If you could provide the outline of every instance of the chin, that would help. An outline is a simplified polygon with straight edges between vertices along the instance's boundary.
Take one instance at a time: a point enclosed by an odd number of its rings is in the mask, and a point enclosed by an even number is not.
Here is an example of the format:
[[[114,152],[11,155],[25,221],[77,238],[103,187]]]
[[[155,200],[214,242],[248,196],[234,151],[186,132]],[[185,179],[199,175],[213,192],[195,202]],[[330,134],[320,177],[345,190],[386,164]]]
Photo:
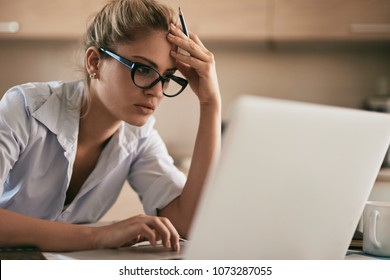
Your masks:
[[[141,127],[145,125],[149,119],[149,117],[147,118],[141,118],[143,119],[139,118],[137,119],[123,120],[127,123],[134,126]]]

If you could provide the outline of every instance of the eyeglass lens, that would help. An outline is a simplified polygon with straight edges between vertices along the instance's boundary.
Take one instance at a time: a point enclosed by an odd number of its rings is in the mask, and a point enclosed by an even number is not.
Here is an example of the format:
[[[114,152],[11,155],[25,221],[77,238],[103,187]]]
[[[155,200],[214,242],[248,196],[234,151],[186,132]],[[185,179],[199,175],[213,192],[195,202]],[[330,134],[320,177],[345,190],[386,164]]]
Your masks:
[[[134,83],[139,87],[144,88],[148,88],[154,85],[160,78],[159,73],[150,67],[141,65],[137,65],[134,69],[133,76]],[[163,93],[167,96],[175,96],[183,90],[184,85],[180,84],[172,79],[168,78],[167,80],[163,80]]]

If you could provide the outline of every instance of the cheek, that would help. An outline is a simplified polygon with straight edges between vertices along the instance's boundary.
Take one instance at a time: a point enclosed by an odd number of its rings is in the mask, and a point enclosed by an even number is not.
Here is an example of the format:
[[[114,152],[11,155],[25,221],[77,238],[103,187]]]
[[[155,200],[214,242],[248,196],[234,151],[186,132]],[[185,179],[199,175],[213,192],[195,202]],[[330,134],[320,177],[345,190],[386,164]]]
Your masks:
[[[129,93],[133,92],[137,89],[131,80],[131,76],[130,69],[125,69],[119,65],[112,64],[114,65],[108,65],[102,69],[101,74],[99,78],[102,85],[102,94],[107,95],[111,98],[116,99],[121,99],[121,97],[129,97]]]
[[[105,67],[99,74],[97,95],[100,100],[108,110],[112,112],[117,111],[122,109],[120,108],[125,108],[131,103],[132,97],[135,93],[136,89],[135,89],[131,80],[130,73],[114,67]]]
[[[102,66],[100,77],[101,77],[101,81],[106,84],[112,86],[131,84],[131,76],[130,69],[127,69],[118,63],[109,63],[111,64],[106,64],[103,68]]]

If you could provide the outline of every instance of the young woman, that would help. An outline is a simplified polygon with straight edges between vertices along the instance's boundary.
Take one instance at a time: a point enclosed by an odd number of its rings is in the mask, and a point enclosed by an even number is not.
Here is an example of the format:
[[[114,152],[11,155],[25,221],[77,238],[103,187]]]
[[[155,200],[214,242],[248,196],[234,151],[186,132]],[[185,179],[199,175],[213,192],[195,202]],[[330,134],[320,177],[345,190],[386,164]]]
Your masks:
[[[159,239],[165,247],[179,251],[179,235],[185,237],[188,233],[199,196],[209,169],[217,157],[220,147],[221,101],[213,54],[208,51],[196,35],[191,34],[189,40],[183,33],[171,9],[152,0],[114,0],[106,5],[96,16],[87,30],[85,44],[86,81],[37,83],[26,84],[14,87],[5,94],[0,103],[0,246],[34,245],[45,251],[60,251],[111,248],[131,245],[142,240],[149,240],[154,246]],[[153,114],[164,96],[176,96],[186,87],[187,82],[198,98],[200,110],[199,126],[190,169],[187,178],[175,168],[163,142],[153,127],[154,119]],[[96,222],[114,203],[126,179],[140,197],[147,215],[139,215],[107,226],[93,227],[81,224]],[[179,53],[178,48],[186,50],[190,56]],[[176,71],[181,71],[185,79],[175,75]]]

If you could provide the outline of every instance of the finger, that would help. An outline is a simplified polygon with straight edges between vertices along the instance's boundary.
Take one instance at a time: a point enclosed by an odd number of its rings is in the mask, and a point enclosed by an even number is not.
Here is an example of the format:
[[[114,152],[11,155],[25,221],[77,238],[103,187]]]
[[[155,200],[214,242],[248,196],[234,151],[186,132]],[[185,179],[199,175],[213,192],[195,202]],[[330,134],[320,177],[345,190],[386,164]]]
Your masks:
[[[180,37],[184,39],[189,39],[189,38],[183,31],[182,27],[180,26],[174,25],[176,24],[171,23],[169,31],[170,32],[176,36]]]
[[[200,46],[190,39],[184,39],[174,35],[170,34],[168,36],[168,40],[173,44],[182,49],[188,52],[191,56],[192,57],[199,59],[203,61],[207,61],[207,55],[205,50]]]
[[[207,59],[207,55],[205,54],[209,51],[203,47],[204,46],[198,44],[194,41],[193,40],[186,37],[185,36],[184,38],[182,33],[174,32],[173,34],[172,32],[167,35],[167,40],[168,38],[169,42],[186,51],[192,56],[197,58],[201,60],[205,60]]]
[[[202,41],[200,39],[196,34],[190,33],[189,35],[190,39],[191,39],[199,45],[205,50],[207,50],[207,49],[204,45]]]
[[[185,78],[189,80],[190,78],[191,72],[193,69],[192,67],[187,64],[183,63],[185,62],[179,61],[176,57],[176,65],[178,69],[182,74]]]
[[[171,248],[171,229],[167,227],[165,222],[163,222],[161,218],[157,217],[148,217],[148,218],[146,222],[147,225],[155,230],[157,235],[161,236],[161,240],[164,247],[169,248]]]
[[[142,223],[141,223],[134,226],[134,230],[138,232],[138,234],[142,236],[151,243],[152,246],[156,246],[157,244],[157,240],[155,231],[146,224]]]
[[[147,224],[151,227],[155,229],[156,233],[156,235],[160,235],[161,236],[162,244],[167,248],[171,248],[175,250],[179,250],[179,235],[175,228],[172,224],[167,218],[163,217],[150,217],[149,221]]]
[[[195,69],[198,71],[205,67],[208,62],[200,59],[193,56],[188,56],[177,51],[171,51],[171,56],[177,60],[177,64],[181,63],[179,64],[181,65],[177,65],[180,71],[186,76],[185,74],[186,70],[187,72],[192,71],[191,68]],[[205,60],[208,58],[204,58]]]
[[[161,240],[161,235],[157,232],[155,230],[155,226],[151,225],[153,224],[148,221],[151,219],[157,218],[149,216],[142,214],[135,216],[125,220],[120,223],[123,223],[126,228],[133,228],[137,230],[141,230],[143,231],[139,233],[139,242],[147,240],[151,241],[151,240],[156,242],[153,243],[155,243],[160,240]],[[145,231],[146,235],[142,234]]]
[[[171,243],[172,249],[176,251],[180,250],[180,237],[176,229],[170,221],[169,219],[162,217],[161,220],[171,232]]]
[[[143,215],[142,214],[133,217],[127,220],[128,223],[130,223],[131,227],[135,226],[135,228],[139,230],[140,241],[144,241],[147,240],[154,246],[156,246],[157,242],[157,241],[161,240],[161,234],[155,230],[155,226],[153,226],[153,223],[150,223],[150,220],[156,218],[151,216]]]

